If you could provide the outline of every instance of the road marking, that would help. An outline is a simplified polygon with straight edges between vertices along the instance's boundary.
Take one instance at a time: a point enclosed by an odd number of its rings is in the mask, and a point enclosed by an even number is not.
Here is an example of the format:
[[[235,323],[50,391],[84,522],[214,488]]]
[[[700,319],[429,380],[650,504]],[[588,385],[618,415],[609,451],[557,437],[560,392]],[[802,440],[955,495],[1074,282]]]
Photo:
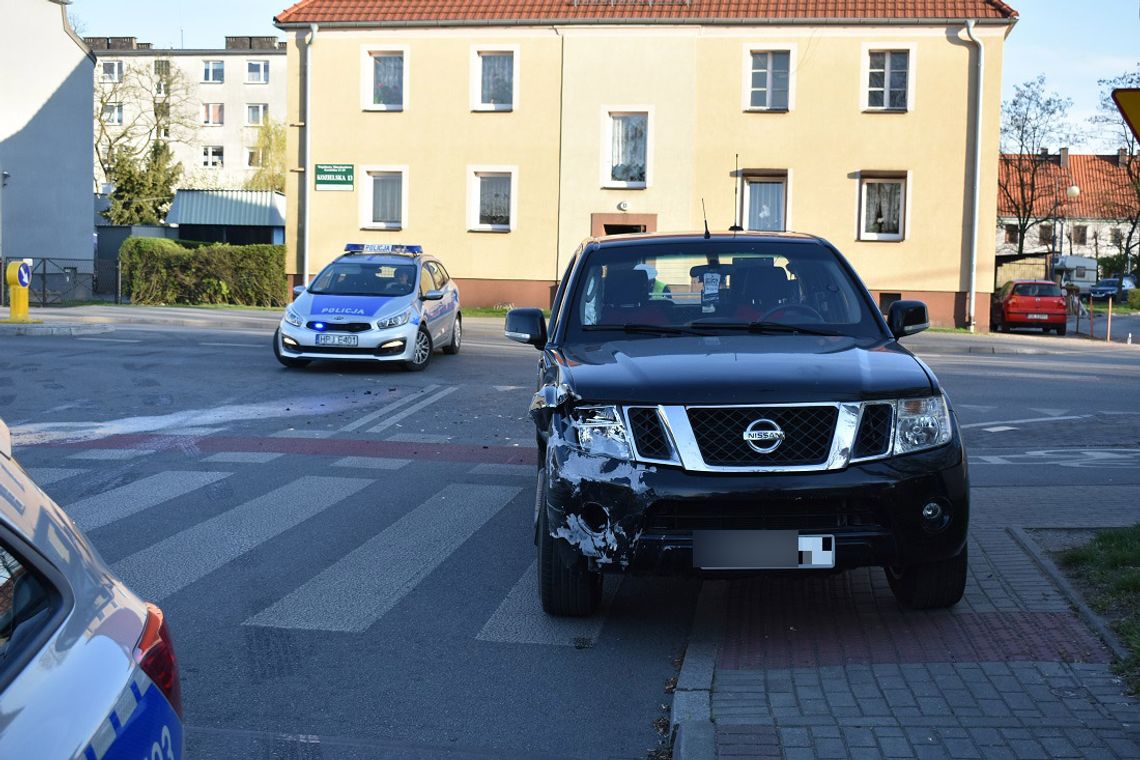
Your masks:
[[[475,475],[492,475],[515,476],[527,477],[532,479],[536,477],[537,471],[535,465],[520,465],[489,463],[484,463],[477,465],[470,470],[470,474]]]
[[[76,338],[80,341],[97,342],[131,343],[138,343],[142,342],[141,339],[125,339],[103,338],[97,338],[89,337],[87,338]]]
[[[470,537],[521,492],[522,488],[485,485],[455,484],[448,486],[306,583],[275,603],[245,621],[246,625],[342,632],[363,632],[394,607]]]
[[[1019,429],[1011,426],[997,426],[995,427],[989,427],[983,428],[984,431],[993,433],[1011,431]]]
[[[340,459],[331,464],[335,467],[341,467],[386,470],[394,470],[399,469],[409,464],[411,460],[377,457],[353,456]]]
[[[421,398],[423,393],[428,393],[439,387],[436,383],[427,386],[416,394],[410,394],[406,397],[400,398],[340,428],[339,432],[352,432],[382,416],[391,413],[400,407],[418,398]]]
[[[1063,416],[1020,419],[982,422],[960,425],[959,427],[963,429],[983,427],[999,425],[1011,425],[1036,423],[1083,419],[1089,418],[1092,415],[1075,415],[1071,416]]]
[[[997,408],[996,406],[963,404],[957,403],[953,405],[957,409],[962,409],[969,410],[981,413],[987,413]]]
[[[426,398],[393,415],[377,425],[369,429],[367,432],[372,433],[377,433],[382,431],[428,406],[440,400],[454,391],[458,390],[458,386],[448,386]]]
[[[230,343],[224,342],[203,342],[198,345],[204,346],[221,347],[234,347],[252,349],[259,349],[263,347],[259,344]]]
[[[93,530],[149,509],[161,503],[181,496],[228,477],[231,473],[221,472],[166,471],[102,493],[65,505],[64,509],[83,530]]]
[[[394,442],[423,443],[436,444],[449,442],[452,438],[448,435],[417,433],[400,433],[386,437],[386,440]]]
[[[517,390],[524,388],[524,386],[505,385],[494,385],[494,389],[501,392],[507,392]]]
[[[48,485],[89,471],[87,469],[75,468],[56,468],[44,467],[42,468],[28,468],[27,471],[32,480],[40,486]]]
[[[492,343],[476,342],[468,339],[463,342],[463,346],[471,346],[483,348],[500,349],[510,351],[517,351],[521,352],[529,349],[533,350],[532,347],[525,345],[520,345],[507,342],[501,343]]]
[[[363,489],[375,481],[355,478],[305,476],[172,536],[115,563],[114,569],[141,598],[160,600],[184,588],[269,540],[300,524]]]
[[[311,430],[290,428],[285,430],[279,431],[271,434],[270,437],[279,438],[292,438],[319,439],[328,438],[334,435],[338,431],[330,430]]]
[[[152,449],[87,449],[68,456],[69,459],[97,460],[123,460],[132,459],[155,453]]]
[[[284,455],[282,453],[272,452],[257,452],[234,451],[230,452],[219,452],[205,458],[205,462],[260,464],[267,463]]]
[[[1033,411],[1048,417],[1058,417],[1063,415],[1069,410],[1067,409],[1039,408],[1029,408],[1030,411]]]
[[[621,582],[621,578],[606,578],[601,609],[593,617],[581,618],[555,618],[548,615],[542,610],[536,586],[537,580],[537,561],[533,561],[475,638],[480,641],[565,646],[581,645],[584,640],[596,641],[605,623],[608,610]]]
[[[1127,469],[1134,470],[1140,465],[1140,449],[1055,449],[1029,451],[1022,453],[1008,453],[998,456],[989,455],[971,456],[972,463],[995,465],[1012,465],[1021,467],[1028,465],[1055,467],[1068,467],[1098,469]]]

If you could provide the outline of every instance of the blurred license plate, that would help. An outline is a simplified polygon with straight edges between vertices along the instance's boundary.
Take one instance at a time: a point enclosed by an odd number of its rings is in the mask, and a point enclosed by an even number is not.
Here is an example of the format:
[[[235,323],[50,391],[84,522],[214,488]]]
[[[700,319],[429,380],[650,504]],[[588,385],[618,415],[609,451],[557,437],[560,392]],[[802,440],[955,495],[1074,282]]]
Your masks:
[[[795,530],[711,530],[693,532],[693,567],[712,570],[721,569],[798,569],[831,568],[835,567],[835,541],[832,535],[801,535]]]
[[[1029,314],[1026,316],[1030,319],[1034,319],[1043,320],[1048,319],[1048,314]]]
[[[317,345],[356,347],[358,344],[358,336],[354,335],[321,334],[316,336]]]

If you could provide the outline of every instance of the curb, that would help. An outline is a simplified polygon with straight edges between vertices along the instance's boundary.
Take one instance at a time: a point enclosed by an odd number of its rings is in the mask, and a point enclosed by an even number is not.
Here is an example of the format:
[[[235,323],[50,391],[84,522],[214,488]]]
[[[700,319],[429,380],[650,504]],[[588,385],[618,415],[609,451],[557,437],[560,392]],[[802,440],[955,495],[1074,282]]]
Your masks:
[[[727,593],[727,581],[706,581],[702,584],[693,618],[690,635],[674,695],[671,722],[673,738],[673,756],[675,760],[713,760],[716,756],[715,727],[711,713],[711,697],[717,652],[724,633],[725,597]]]
[[[26,323],[22,324],[16,323],[0,324],[0,335],[22,335],[41,336],[64,335],[68,336],[98,334],[112,332],[115,328],[108,324]]]
[[[1063,574],[1052,560],[1022,527],[1011,527],[1006,529],[1014,539],[1031,557],[1042,571],[1046,573],[1084,621],[1093,629],[1118,660],[1125,660],[1130,655],[1120,640],[1111,629],[1106,621],[1086,604],[1077,590]]]

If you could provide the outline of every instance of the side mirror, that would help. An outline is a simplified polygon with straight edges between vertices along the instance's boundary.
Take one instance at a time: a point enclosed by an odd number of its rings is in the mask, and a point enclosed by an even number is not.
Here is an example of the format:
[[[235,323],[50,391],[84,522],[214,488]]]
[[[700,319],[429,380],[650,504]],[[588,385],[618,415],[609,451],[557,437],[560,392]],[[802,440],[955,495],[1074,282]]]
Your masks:
[[[444,292],[440,290],[431,290],[426,293],[422,295],[422,300],[427,301],[438,301],[444,299]]]
[[[507,338],[522,343],[532,345],[540,349],[546,344],[547,340],[546,322],[542,310],[535,308],[520,308],[509,311],[506,317],[504,334]]]
[[[302,285],[298,285],[293,288],[293,293],[295,298],[301,295],[306,290],[306,286]]]
[[[919,301],[896,301],[890,306],[887,318],[888,327],[896,339],[923,331],[929,327],[929,319],[926,304]]]
[[[12,458],[12,441],[11,432],[3,420],[0,420],[0,456],[10,459]]]

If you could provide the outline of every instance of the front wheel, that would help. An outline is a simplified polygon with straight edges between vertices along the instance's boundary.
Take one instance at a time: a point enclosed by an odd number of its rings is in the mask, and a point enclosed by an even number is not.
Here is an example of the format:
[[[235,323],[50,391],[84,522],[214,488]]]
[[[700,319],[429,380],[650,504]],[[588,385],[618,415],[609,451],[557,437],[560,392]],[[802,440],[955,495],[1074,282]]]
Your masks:
[[[539,593],[543,610],[550,615],[560,617],[582,617],[592,615],[601,604],[603,579],[602,574],[578,567],[568,568],[557,555],[549,529],[546,505],[545,470],[540,470],[537,499],[538,517],[538,539],[537,560]]]
[[[409,371],[421,371],[427,367],[431,359],[433,348],[431,338],[426,329],[422,328],[417,332],[411,358],[403,363],[404,368]]]
[[[967,546],[963,546],[959,554],[943,560],[900,568],[886,568],[886,576],[891,589],[900,604],[911,609],[920,610],[953,607],[963,596],[967,578],[968,556]]]
[[[454,355],[459,353],[461,347],[462,335],[462,319],[461,315],[457,314],[454,323],[452,335],[449,344],[442,348],[444,354]]]
[[[310,364],[311,360],[305,359],[294,358],[283,355],[280,348],[280,329],[274,332],[273,341],[274,354],[277,360],[284,366],[290,368],[299,368],[304,367]]]

